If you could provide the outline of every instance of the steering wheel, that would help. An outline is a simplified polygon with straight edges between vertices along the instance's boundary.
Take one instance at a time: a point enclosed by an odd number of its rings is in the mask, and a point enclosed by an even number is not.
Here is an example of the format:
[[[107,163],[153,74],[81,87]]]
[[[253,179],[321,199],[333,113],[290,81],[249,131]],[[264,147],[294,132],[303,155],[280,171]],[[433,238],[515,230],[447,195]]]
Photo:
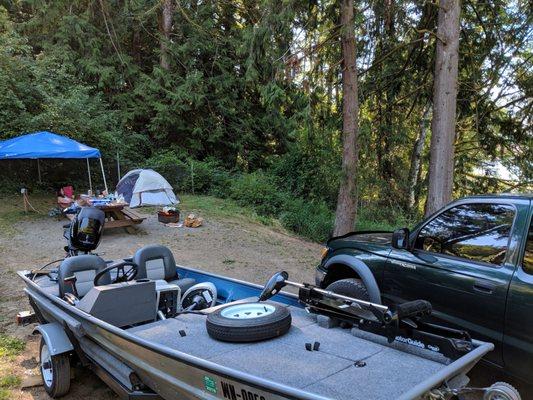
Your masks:
[[[443,244],[441,240],[437,237],[433,236],[426,236],[425,238],[424,236],[423,246],[423,250],[432,252],[437,253],[442,253],[442,248]]]
[[[125,282],[134,280],[138,273],[138,266],[136,263],[129,261],[123,261],[113,264],[103,269],[97,273],[93,281],[94,286],[100,286],[99,281],[105,274],[113,270],[116,270],[116,278],[111,282],[114,283]],[[126,271],[124,267],[129,266],[132,267]]]

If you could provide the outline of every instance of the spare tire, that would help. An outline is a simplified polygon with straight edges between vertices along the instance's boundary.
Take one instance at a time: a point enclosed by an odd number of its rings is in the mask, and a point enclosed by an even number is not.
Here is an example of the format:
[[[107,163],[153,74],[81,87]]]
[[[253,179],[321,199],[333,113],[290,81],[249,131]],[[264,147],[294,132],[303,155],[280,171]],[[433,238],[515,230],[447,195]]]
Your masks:
[[[213,338],[221,341],[232,342],[252,342],[270,339],[285,334],[290,328],[292,319],[287,307],[282,305],[268,302],[253,302],[249,303],[231,304],[221,308],[212,313],[208,314],[206,324],[208,334]]]

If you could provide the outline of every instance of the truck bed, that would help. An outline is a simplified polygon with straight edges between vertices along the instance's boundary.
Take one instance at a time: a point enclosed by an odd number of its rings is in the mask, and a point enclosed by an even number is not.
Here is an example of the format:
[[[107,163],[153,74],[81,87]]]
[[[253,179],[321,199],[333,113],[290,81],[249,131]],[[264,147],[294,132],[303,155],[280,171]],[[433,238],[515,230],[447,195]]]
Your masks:
[[[440,355],[427,351],[419,351],[412,346],[399,344],[389,345],[379,336],[361,332],[357,329],[325,328],[317,324],[316,317],[297,307],[289,306],[292,317],[292,326],[286,335],[264,342],[239,344],[222,342],[213,339],[207,334],[204,315],[189,314],[128,329],[130,333],[190,355],[325,397],[337,399],[395,399],[446,366],[450,362]],[[319,351],[307,351],[304,344],[320,341]],[[359,367],[354,364],[362,360],[365,365]],[[179,333],[180,329],[187,333],[183,338]]]

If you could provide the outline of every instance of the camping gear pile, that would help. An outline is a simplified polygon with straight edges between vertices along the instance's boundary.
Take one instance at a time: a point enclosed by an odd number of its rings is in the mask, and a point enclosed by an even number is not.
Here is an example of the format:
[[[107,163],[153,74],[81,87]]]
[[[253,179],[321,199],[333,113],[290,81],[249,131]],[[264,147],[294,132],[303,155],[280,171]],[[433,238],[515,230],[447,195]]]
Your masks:
[[[121,195],[115,194],[106,195],[94,196],[86,194],[82,194],[76,198],[72,204],[68,207],[63,210],[63,214],[74,214],[83,207],[104,207],[110,205],[122,204],[125,205],[126,203]]]
[[[174,193],[172,187],[165,178],[153,170],[149,169],[135,169],[127,173],[118,183],[115,191],[124,198],[131,208],[143,206],[170,206],[178,204],[179,200]]]

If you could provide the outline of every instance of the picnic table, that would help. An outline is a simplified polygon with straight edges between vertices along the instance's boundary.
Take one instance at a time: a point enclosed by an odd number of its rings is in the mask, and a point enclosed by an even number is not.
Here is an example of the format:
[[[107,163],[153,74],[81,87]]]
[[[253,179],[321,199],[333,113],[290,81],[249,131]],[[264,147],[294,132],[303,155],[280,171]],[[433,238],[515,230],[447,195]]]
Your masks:
[[[134,226],[140,224],[145,218],[134,212],[134,211],[127,207],[127,204],[113,204],[100,205],[95,206],[105,212],[106,221],[103,229],[107,229],[123,227],[128,233],[133,234],[136,232]],[[68,213],[67,217],[73,221],[74,215]]]

